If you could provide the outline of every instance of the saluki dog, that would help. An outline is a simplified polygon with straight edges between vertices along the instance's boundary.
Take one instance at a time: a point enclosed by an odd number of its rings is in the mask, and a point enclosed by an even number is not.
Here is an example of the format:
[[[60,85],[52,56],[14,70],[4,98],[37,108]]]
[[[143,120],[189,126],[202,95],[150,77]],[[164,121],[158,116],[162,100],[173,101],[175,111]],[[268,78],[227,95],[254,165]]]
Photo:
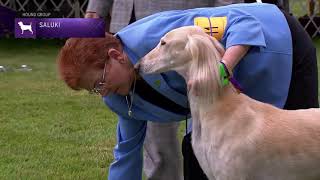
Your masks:
[[[184,77],[188,85],[188,94],[193,122],[192,129],[192,147],[202,169],[210,180],[313,180],[320,179],[320,109],[294,110],[282,110],[271,105],[257,101],[242,93],[235,92],[233,85],[222,85],[219,70],[221,57],[224,53],[224,49],[218,41],[205,33],[201,28],[193,26],[187,26],[170,31],[164,36],[156,47],[145,56],[141,60],[136,66],[141,73],[159,73],[174,70]]]

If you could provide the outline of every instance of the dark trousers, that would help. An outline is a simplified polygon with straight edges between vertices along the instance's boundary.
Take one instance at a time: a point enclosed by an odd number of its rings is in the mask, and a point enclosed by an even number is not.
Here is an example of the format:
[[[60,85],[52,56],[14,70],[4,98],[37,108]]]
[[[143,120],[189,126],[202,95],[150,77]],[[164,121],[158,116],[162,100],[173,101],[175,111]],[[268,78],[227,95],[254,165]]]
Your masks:
[[[319,107],[318,94],[318,74],[317,63],[316,50],[311,39],[300,23],[292,16],[284,12],[286,18],[291,31],[293,48],[293,58],[292,75],[287,100],[284,109],[294,110],[295,109],[303,109],[310,108]]]
[[[310,38],[298,21],[293,17],[285,13],[284,13],[290,28],[292,37],[293,49],[293,57],[292,76],[290,84],[288,96],[284,109],[303,109],[308,108],[319,107],[318,96],[318,74],[317,65],[316,50]],[[193,152],[191,144],[191,132],[184,137],[182,145],[182,150],[184,161],[184,180],[207,180],[206,176],[203,172]]]
[[[207,180],[207,178],[203,171],[202,170],[193,152],[193,151],[191,143],[191,133],[188,133],[188,134],[184,136],[182,144],[183,163],[184,176],[184,180]]]

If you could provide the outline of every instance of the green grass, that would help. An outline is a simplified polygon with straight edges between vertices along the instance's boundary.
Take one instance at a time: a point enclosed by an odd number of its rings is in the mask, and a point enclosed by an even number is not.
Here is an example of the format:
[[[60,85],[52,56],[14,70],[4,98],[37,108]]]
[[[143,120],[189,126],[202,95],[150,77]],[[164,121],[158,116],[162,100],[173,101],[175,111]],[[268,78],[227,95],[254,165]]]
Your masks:
[[[292,1],[288,0],[291,2],[289,2],[290,8],[290,12],[292,12],[296,17],[305,16],[303,15],[307,14],[307,8],[308,8],[307,4],[307,0],[296,0]]]
[[[0,179],[107,179],[108,167],[113,159],[112,151],[115,143],[116,117],[112,112],[108,110],[99,97],[91,95],[84,91],[79,92],[68,89],[58,78],[56,73],[55,60],[58,50],[62,43],[56,40],[2,40],[0,42],[0,65],[10,66],[13,70],[23,64],[27,64],[34,70],[30,72],[18,72],[14,71],[0,74]],[[318,55],[320,50],[320,39],[315,39],[316,43]],[[179,134],[181,139],[184,129],[184,123],[182,123]]]
[[[112,149],[115,143],[115,132],[116,118],[104,105],[99,97],[91,95],[85,92],[76,92],[69,89],[57,78],[55,60],[59,46],[57,41],[33,40],[0,40],[0,64],[14,68],[18,67],[22,64],[26,64],[33,68],[33,72],[16,72],[0,73],[0,175],[0,179],[106,179],[108,166],[112,160]]]
[[[12,40],[1,39],[0,44],[0,65],[8,66],[12,70],[19,68],[22,64],[26,64],[32,68],[32,72],[22,72],[12,71],[0,74],[0,179],[107,179],[108,168],[113,159],[112,151],[116,141],[116,116],[106,107],[98,96],[91,95],[84,91],[73,91],[69,89],[58,78],[56,71],[55,60],[58,50],[62,43],[56,40]],[[180,140],[184,131],[184,122],[180,129]]]

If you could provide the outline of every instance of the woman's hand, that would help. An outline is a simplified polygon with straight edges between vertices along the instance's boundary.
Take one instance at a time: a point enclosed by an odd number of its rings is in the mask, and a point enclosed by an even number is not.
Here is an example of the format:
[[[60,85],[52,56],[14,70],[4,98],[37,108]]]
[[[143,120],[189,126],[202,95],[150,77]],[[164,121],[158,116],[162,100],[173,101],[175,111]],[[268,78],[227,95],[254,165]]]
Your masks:
[[[98,14],[96,12],[92,12],[90,11],[91,12],[86,12],[85,17],[86,18],[100,18]]]

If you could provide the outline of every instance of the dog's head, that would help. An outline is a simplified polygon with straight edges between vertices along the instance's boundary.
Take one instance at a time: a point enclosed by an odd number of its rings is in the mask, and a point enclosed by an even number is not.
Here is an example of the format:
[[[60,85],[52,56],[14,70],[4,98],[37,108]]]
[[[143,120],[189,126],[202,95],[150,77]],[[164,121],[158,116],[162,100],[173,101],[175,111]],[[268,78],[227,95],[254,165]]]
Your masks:
[[[137,66],[139,66],[139,70],[143,73],[159,73],[170,70],[175,70],[176,67],[180,67],[184,64],[187,64],[191,59],[191,54],[186,49],[188,42],[188,36],[195,34],[199,34],[203,33],[202,29],[197,27],[192,26],[186,26],[173,30],[169,32],[164,36],[163,36],[158,44],[154,49],[141,59]]]
[[[18,22],[19,26],[23,26],[23,23],[20,21]]]
[[[171,70],[175,71],[182,75],[188,83],[189,89],[197,89],[196,91],[203,97],[208,97],[208,94],[212,94],[213,91],[218,92],[220,85],[220,78],[218,69],[221,58],[224,53],[224,49],[220,43],[214,38],[205,33],[202,28],[195,26],[187,26],[178,28],[169,32],[163,37],[155,48],[145,56],[142,59],[136,66],[139,72],[147,74],[155,73],[159,73]]]
[[[143,57],[136,67],[142,73],[147,73],[145,74],[154,73],[159,73],[171,70],[174,70],[180,73],[185,70],[194,58],[204,53],[194,53],[194,50],[204,47],[205,48],[210,46],[211,47],[218,50],[220,54],[224,54],[224,50],[219,43],[219,42],[205,33],[202,28],[195,26],[186,26],[179,28],[175,29],[169,32],[163,37],[161,39],[157,46],[153,50]],[[216,49],[215,46],[219,46]],[[198,43],[201,41],[203,43]]]

